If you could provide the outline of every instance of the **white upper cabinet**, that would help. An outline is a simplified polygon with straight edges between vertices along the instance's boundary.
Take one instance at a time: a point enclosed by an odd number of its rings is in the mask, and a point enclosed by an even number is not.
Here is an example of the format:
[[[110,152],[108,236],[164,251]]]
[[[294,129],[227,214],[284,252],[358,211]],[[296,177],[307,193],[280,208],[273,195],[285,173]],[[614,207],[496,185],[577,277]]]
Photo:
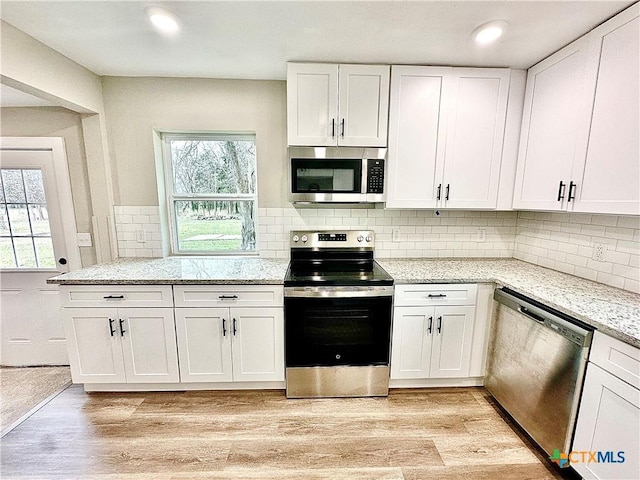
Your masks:
[[[444,201],[441,206],[453,208],[496,208],[509,88],[510,74],[508,69],[463,69],[453,68],[451,97],[447,123],[447,134],[443,177]]]
[[[510,79],[510,71],[506,69],[493,69],[393,66],[391,84],[389,158],[386,207],[391,208],[433,208],[442,207],[495,209],[497,201]]]
[[[385,147],[387,143],[387,127],[390,66],[380,65],[350,65],[295,63],[287,63],[287,108],[288,144],[300,146],[332,146]]]
[[[386,207],[391,208],[436,208],[437,188],[443,171],[436,169],[443,164],[445,136],[444,90],[446,79],[450,73],[451,68],[439,67],[392,66],[389,131],[389,160],[387,170],[387,194]]]
[[[640,160],[639,135],[640,129],[639,92],[640,26],[639,9],[637,5],[592,32],[590,41],[591,51],[590,60],[597,68],[595,94],[586,156],[579,157],[574,164],[572,179],[577,185],[573,210],[591,212],[640,214]]]
[[[638,102],[639,76],[638,65],[640,32],[638,18],[640,6],[634,5],[588,34],[531,68],[528,75],[513,206],[518,209],[553,210],[605,213],[640,213],[640,188],[638,184],[640,173],[640,155],[638,146],[639,116]]]

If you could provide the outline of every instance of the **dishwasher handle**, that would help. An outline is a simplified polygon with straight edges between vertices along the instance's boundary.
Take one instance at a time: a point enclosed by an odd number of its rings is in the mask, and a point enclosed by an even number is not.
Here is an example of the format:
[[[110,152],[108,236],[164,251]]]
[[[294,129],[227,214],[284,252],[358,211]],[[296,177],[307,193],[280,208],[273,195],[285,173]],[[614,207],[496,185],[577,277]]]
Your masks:
[[[522,314],[540,323],[544,324],[545,322],[545,318],[541,316],[534,313],[525,307],[521,305],[518,306],[518,311]]]

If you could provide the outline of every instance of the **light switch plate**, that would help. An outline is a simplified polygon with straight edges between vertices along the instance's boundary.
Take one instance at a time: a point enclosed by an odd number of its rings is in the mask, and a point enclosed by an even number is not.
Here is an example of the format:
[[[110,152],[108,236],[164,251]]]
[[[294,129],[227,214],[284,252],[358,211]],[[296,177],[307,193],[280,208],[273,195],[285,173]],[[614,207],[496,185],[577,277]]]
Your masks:
[[[91,234],[89,233],[77,233],[77,238],[78,246],[81,247],[91,247],[92,245],[92,241]]]

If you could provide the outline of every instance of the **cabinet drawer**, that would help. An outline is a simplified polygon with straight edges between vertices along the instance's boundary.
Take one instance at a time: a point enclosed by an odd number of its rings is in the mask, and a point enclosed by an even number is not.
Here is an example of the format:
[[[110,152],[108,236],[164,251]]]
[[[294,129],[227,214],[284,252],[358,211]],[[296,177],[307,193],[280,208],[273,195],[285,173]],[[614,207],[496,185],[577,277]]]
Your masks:
[[[283,306],[283,287],[271,285],[245,285],[241,286],[233,285],[193,285],[191,286],[174,286],[174,299],[176,307],[222,307],[245,306],[258,306],[262,307],[271,306]]]
[[[128,286],[108,285],[84,286],[63,286],[59,288],[62,307],[102,307],[106,306],[125,307],[173,307],[172,286],[144,285]]]
[[[589,360],[602,368],[606,371],[616,376],[626,382],[640,389],[640,349],[609,336],[596,331],[594,334]]]
[[[474,284],[413,284],[411,285],[396,285],[394,301],[396,306],[416,306],[439,305],[475,305],[477,286]]]

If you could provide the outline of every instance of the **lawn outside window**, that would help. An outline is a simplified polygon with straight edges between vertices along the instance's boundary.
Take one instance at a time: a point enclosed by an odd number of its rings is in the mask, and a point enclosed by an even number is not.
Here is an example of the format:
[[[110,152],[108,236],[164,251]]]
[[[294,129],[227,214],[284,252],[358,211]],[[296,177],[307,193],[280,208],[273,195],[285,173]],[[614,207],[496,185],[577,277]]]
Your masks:
[[[180,255],[232,255],[256,253],[256,215],[257,205],[255,135],[245,134],[172,134],[166,133],[162,135],[164,169],[172,253]]]

